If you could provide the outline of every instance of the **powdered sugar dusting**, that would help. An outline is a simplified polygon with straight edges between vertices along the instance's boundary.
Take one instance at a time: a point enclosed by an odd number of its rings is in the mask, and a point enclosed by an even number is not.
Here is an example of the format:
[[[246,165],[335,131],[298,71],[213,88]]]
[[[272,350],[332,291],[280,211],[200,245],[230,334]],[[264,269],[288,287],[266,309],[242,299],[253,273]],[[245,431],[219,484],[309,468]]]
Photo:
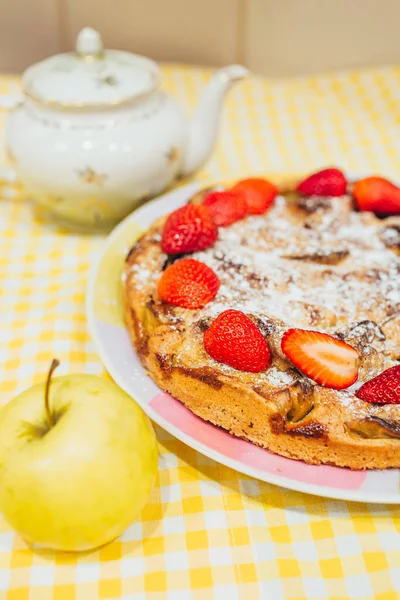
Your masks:
[[[354,212],[349,197],[333,198],[313,209],[312,203],[303,209],[292,199],[279,196],[273,208],[264,215],[249,217],[229,227],[220,228],[218,240],[212,248],[191,255],[212,268],[219,278],[221,283],[216,299],[201,310],[193,311],[177,308],[163,316],[171,325],[180,320],[189,325],[203,319],[212,319],[228,308],[238,309],[257,318],[271,319],[285,328],[294,327],[319,330],[335,334],[346,327],[351,327],[362,321],[370,321],[379,324],[400,311],[400,259],[395,250],[399,241],[400,219],[379,220],[370,213]],[[132,271],[137,283],[148,289],[150,295],[154,294],[160,274],[160,261],[165,262],[167,256],[158,254],[153,264],[132,266]],[[267,372],[257,375],[277,387],[288,385],[294,380],[293,374],[271,367]],[[356,387],[339,394],[344,407],[350,406]],[[375,350],[381,354],[383,341]],[[384,359],[385,366],[392,364],[390,359]]]
[[[303,226],[299,225],[299,211],[292,211],[283,199],[266,215],[253,217],[220,231],[219,239],[213,248],[195,254],[195,258],[209,265],[220,276],[221,286],[216,300],[204,309],[213,317],[228,306],[254,314],[275,317],[290,326],[310,327],[327,331],[335,330],[341,324],[367,319],[377,320],[398,309],[400,302],[399,258],[380,240],[379,233],[384,229],[381,221],[348,210],[345,199],[332,199],[332,208],[303,219]],[[335,264],[328,264],[330,255],[334,256],[339,250],[344,257]]]

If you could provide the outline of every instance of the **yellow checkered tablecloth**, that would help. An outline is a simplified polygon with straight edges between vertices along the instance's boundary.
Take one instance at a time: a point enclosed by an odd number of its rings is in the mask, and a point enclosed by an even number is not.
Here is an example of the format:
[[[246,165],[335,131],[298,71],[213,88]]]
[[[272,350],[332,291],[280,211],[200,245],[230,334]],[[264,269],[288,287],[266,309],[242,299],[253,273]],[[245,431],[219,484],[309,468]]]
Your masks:
[[[398,508],[328,500],[286,490],[248,478],[202,456],[157,428],[160,450],[159,475],[150,500],[137,521],[117,541],[93,553],[79,556],[46,552],[32,553],[0,517],[0,600],[89,600],[117,598],[132,599],[206,600],[355,599],[397,600],[400,596],[400,521]],[[254,76],[234,89],[226,105],[217,151],[197,179],[237,178],[256,172],[302,172],[331,163],[356,173],[377,173],[400,178],[400,68],[383,68],[271,82]],[[46,227],[35,221],[29,206],[21,198],[0,201],[0,404],[6,404],[17,392],[43,379],[53,355],[63,362],[58,374],[69,372],[105,373],[87,331],[84,300],[88,274],[104,238],[66,234]],[[164,67],[165,87],[188,106],[193,105],[200,89],[210,72],[186,67]],[[9,91],[18,84],[11,78],[0,78],[0,91]]]

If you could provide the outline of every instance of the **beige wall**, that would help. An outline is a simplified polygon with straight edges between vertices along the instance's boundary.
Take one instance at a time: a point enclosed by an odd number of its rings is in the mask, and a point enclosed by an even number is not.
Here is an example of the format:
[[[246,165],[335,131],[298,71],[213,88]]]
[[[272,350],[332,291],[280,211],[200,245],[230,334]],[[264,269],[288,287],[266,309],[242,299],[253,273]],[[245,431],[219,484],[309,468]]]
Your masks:
[[[157,60],[177,61],[209,65],[220,65],[232,62],[242,62],[256,72],[274,76],[297,74],[351,66],[400,62],[400,44],[398,32],[400,20],[400,0],[0,0],[0,71],[19,71],[35,61],[58,52],[72,49],[76,35],[81,27],[89,25],[101,30],[107,47],[124,48],[153,57]]]

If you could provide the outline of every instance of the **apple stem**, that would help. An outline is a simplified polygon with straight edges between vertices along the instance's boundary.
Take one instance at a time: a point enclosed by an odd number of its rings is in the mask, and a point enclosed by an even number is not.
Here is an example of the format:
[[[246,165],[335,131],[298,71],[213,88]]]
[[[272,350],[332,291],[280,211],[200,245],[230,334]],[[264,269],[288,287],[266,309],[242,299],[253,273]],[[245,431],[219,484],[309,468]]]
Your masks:
[[[47,377],[45,389],[45,406],[47,421],[50,428],[54,426],[54,420],[52,412],[50,406],[50,400],[49,395],[51,380],[54,370],[58,367],[60,363],[57,359],[53,359]]]

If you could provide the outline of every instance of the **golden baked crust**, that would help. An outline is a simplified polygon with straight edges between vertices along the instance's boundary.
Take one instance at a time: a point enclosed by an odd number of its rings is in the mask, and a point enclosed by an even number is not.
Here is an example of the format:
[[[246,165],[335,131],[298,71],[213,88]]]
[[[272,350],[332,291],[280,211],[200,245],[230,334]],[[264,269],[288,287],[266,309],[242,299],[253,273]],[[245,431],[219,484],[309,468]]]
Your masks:
[[[124,283],[126,321],[131,337],[142,363],[157,384],[182,402],[196,414],[236,435],[281,455],[315,464],[333,464],[354,469],[400,467],[400,405],[373,405],[357,399],[354,394],[358,386],[394,364],[400,359],[400,218],[378,219],[371,213],[358,213],[353,210],[350,198],[303,198],[294,194],[278,197],[274,207],[264,215],[248,217],[242,221],[219,231],[219,238],[214,246],[192,256],[212,267],[222,283],[214,301],[201,310],[187,310],[163,303],[157,296],[157,282],[169,259],[161,250],[160,243],[164,218],[158,220],[131,250],[126,260]],[[319,386],[299,373],[280,351],[280,336],[289,327],[315,329],[333,334],[353,345],[360,354],[359,382],[347,390],[337,391]],[[271,368],[261,373],[244,373],[213,360],[204,350],[203,333],[218,314],[228,308],[237,308],[250,316],[267,338],[274,357]]]

